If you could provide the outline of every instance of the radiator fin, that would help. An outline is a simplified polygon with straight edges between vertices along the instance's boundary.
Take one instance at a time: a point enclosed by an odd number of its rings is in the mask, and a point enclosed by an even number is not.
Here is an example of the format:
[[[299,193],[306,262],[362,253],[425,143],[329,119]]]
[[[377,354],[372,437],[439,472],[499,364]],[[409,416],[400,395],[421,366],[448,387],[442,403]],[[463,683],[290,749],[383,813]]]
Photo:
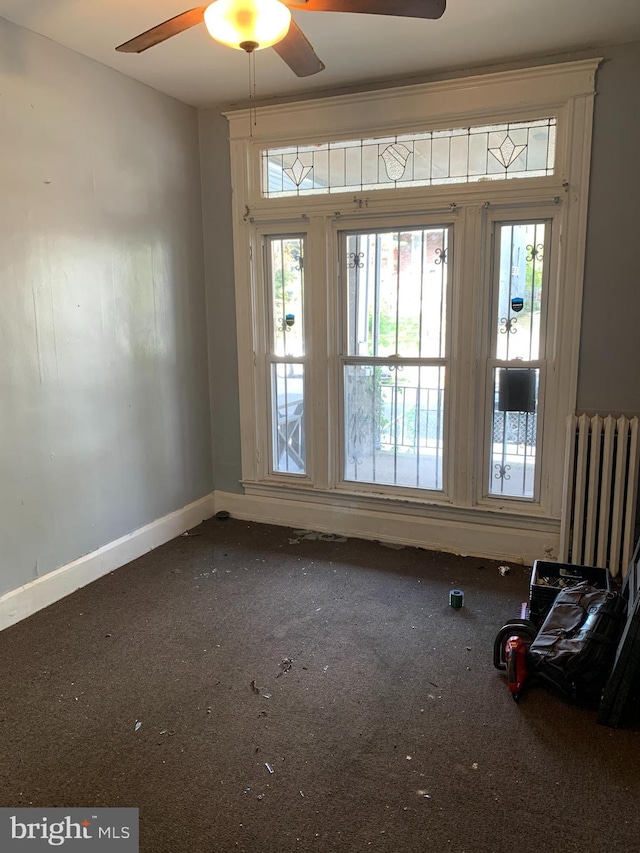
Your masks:
[[[582,414],[568,418],[563,509],[561,528],[560,560],[574,564],[607,567],[614,577],[620,573],[626,575],[634,544],[640,449],[638,416],[632,418]]]

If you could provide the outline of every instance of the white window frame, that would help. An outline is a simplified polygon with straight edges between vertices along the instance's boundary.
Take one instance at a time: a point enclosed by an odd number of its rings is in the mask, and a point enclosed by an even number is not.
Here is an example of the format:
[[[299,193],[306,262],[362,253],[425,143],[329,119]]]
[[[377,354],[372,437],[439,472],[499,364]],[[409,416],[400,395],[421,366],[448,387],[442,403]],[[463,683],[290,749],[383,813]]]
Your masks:
[[[561,290],[560,271],[560,246],[564,216],[564,205],[555,202],[546,206],[527,206],[524,212],[512,207],[486,209],[484,220],[485,241],[484,246],[484,313],[482,317],[484,332],[479,339],[479,383],[478,399],[484,407],[484,427],[481,445],[478,449],[478,470],[476,499],[477,505],[516,504],[518,499],[487,494],[490,459],[488,436],[492,433],[493,388],[490,378],[490,369],[502,364],[517,367],[519,363],[498,361],[493,353],[495,329],[493,321],[497,292],[495,285],[495,272],[497,249],[492,239],[495,226],[520,222],[547,221],[552,235],[547,238],[550,250],[549,256],[545,258],[543,300],[543,314],[541,324],[541,346],[544,351],[526,365],[540,368],[539,404],[537,414],[538,425],[544,424],[544,428],[538,431],[535,453],[540,454],[541,464],[536,464],[535,483],[535,499],[531,502],[532,508],[537,503],[543,513],[549,515],[553,514],[552,503],[553,474],[558,464],[562,470],[564,463],[564,444],[561,459],[557,453],[544,451],[545,437],[551,443],[550,426],[558,416],[564,421],[563,415],[558,413],[556,396],[554,390],[560,374],[553,369],[553,347],[554,329],[548,329],[549,312],[557,316],[557,301]],[[479,415],[478,424],[483,423]]]
[[[452,394],[450,387],[452,376],[451,365],[452,347],[451,342],[453,283],[456,267],[455,260],[456,244],[454,220],[449,211],[445,214],[427,214],[408,216],[385,215],[383,225],[380,219],[363,217],[352,220],[345,218],[333,223],[333,244],[340,250],[344,232],[383,229],[446,227],[450,229],[449,241],[452,249],[452,264],[453,274],[450,278],[447,294],[447,331],[444,362],[446,380],[443,441],[445,448],[443,463],[443,489],[439,491],[424,489],[420,499],[431,500],[447,504],[452,502],[448,485],[452,479],[448,474],[451,468],[451,454],[445,451],[450,446],[453,429],[450,414]],[[416,499],[416,489],[395,485],[373,484],[345,480],[343,476],[343,454],[345,449],[344,428],[344,365],[359,360],[348,355],[348,331],[345,320],[348,314],[348,304],[347,290],[342,279],[343,267],[338,257],[339,311],[334,318],[334,324],[340,343],[336,353],[338,365],[338,378],[336,386],[338,394],[338,408],[336,414],[338,427],[336,439],[341,452],[335,454],[333,483],[337,490],[369,495],[373,489],[382,495],[393,496],[401,495],[411,499]]]
[[[289,524],[314,521],[316,529],[340,529],[335,508],[342,508],[345,532],[451,550],[526,560],[558,553],[566,415],[575,410],[595,74],[601,60],[595,59],[262,108],[255,110],[255,126],[248,109],[226,113],[230,126],[243,489],[252,507],[251,517]],[[449,351],[456,354],[456,376],[468,377],[449,392],[449,492],[436,501],[393,489],[393,495],[357,489],[340,481],[339,436],[339,399],[334,399],[340,386],[340,297],[333,287],[315,287],[312,283],[338,280],[337,231],[366,228],[368,223],[414,219],[421,208],[424,222],[454,223],[455,263],[451,286],[458,293],[457,281],[465,281],[467,304],[458,306],[450,321]],[[486,242],[490,222],[530,218],[534,208],[540,218],[555,218],[552,302],[555,327],[549,339],[544,441],[538,504],[482,495],[486,450],[460,435],[472,436],[472,425],[484,422],[486,364],[479,343],[486,334],[479,305],[486,304],[490,258]],[[282,145],[407,132],[549,117],[557,117],[555,174],[549,177],[351,193],[265,199],[261,193],[261,149]],[[264,403],[264,321],[261,240],[264,234],[306,234],[307,254],[316,260],[305,268],[307,352],[307,475],[295,478],[269,473],[269,416]],[[458,239],[455,222],[463,223],[463,240]]]
[[[307,328],[310,320],[306,306],[306,269],[307,235],[304,231],[274,234],[268,231],[261,230],[261,248],[263,252],[263,259],[260,267],[261,273],[264,277],[262,305],[264,312],[264,320],[262,324],[264,331],[264,343],[258,343],[257,350],[264,358],[264,376],[258,379],[258,387],[263,387],[266,395],[266,410],[273,415],[273,379],[272,370],[275,364],[297,363],[303,365],[303,405],[306,405],[309,382],[307,376],[309,364],[309,353],[306,344],[308,336]],[[277,356],[273,351],[275,347],[274,327],[272,313],[271,290],[273,284],[267,249],[270,238],[281,239],[299,238],[303,244],[302,264],[303,268],[303,323],[305,346],[304,356]],[[272,448],[278,443],[273,428],[273,417],[269,417],[265,435],[269,452],[265,452],[265,458],[268,462],[268,478],[280,478],[285,472],[274,470],[274,461],[272,457]],[[305,473],[287,472],[286,476],[294,477],[301,482],[313,482],[309,470],[308,462],[305,458]],[[314,427],[310,424],[311,433]]]

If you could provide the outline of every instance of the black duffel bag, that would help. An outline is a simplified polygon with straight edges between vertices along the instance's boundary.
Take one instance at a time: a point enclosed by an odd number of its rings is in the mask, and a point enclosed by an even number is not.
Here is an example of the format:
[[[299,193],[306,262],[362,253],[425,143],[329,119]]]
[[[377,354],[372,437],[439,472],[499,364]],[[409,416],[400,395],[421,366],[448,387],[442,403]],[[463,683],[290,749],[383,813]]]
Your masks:
[[[617,593],[595,588],[584,582],[560,592],[528,651],[529,665],[537,680],[569,699],[574,701],[600,695],[612,668],[618,643],[625,623],[626,600]]]

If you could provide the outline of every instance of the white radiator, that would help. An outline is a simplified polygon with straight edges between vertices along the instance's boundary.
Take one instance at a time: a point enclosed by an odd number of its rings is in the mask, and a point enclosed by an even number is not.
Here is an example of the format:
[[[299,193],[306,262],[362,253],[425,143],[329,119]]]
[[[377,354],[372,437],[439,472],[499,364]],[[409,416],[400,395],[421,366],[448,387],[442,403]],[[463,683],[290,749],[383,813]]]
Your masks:
[[[560,561],[580,565],[608,567],[612,575],[625,575],[633,552],[640,452],[638,416],[632,418],[595,415],[575,415],[568,418],[563,509],[561,528]]]

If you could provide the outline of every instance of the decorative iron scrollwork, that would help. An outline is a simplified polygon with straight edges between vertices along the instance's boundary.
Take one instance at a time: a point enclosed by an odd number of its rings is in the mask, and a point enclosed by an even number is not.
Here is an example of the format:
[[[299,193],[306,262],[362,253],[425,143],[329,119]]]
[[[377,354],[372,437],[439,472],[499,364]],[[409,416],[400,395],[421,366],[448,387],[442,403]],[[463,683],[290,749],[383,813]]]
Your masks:
[[[517,331],[516,325],[517,323],[517,317],[508,318],[502,317],[499,322],[501,327],[499,330],[501,334],[515,334]]]
[[[447,264],[448,262],[447,254],[448,250],[447,248],[436,248],[434,253],[438,256],[435,261],[435,265],[443,264]]]
[[[511,470],[511,465],[503,465],[498,463],[494,466],[496,470],[498,472],[494,475],[496,479],[510,480],[510,474],[507,472]]]
[[[348,255],[348,259],[349,259],[347,264],[348,268],[364,268],[364,263],[363,259],[364,257],[364,252],[350,252]]]
[[[543,260],[543,251],[544,247],[543,244],[538,244],[536,245],[527,245],[526,248],[528,254],[525,261],[530,262],[534,260]]]
[[[388,364],[388,370],[391,372],[396,371],[401,372],[404,370],[404,366],[400,364],[396,363]],[[396,362],[400,360],[401,358],[400,354],[395,353],[388,356],[389,359],[393,359]]]
[[[300,271],[303,267],[303,257],[300,251],[293,246],[291,250],[291,255],[293,259],[297,262],[295,266],[293,266],[293,270]]]

